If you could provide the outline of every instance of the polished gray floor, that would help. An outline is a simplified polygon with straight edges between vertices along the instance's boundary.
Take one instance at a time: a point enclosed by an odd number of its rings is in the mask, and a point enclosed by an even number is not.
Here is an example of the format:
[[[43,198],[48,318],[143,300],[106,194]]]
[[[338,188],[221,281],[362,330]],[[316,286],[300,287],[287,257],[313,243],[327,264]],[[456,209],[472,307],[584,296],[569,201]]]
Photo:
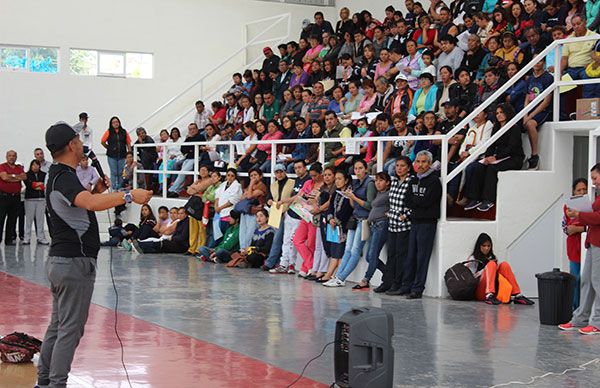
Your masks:
[[[93,303],[114,309],[115,298],[109,273],[109,260],[112,253],[114,274],[120,297],[119,311],[207,342],[213,343],[297,373],[301,371],[306,361],[318,354],[326,343],[332,340],[336,320],[353,306],[377,306],[391,312],[394,316],[395,386],[483,387],[514,381],[529,381],[532,377],[576,367],[600,356],[600,336],[587,337],[574,333],[559,332],[556,328],[539,325],[537,307],[507,305],[489,306],[479,302],[461,302],[428,298],[412,301],[397,297],[382,296],[369,292],[352,291],[350,287],[331,289],[288,275],[272,275],[256,270],[229,269],[222,266],[199,262],[195,259],[176,255],[139,255],[117,249],[103,248],[98,261],[99,267]],[[0,270],[47,286],[44,264],[47,254],[47,248],[0,246]],[[550,376],[535,382],[534,386],[563,387],[600,387],[600,363],[593,363],[586,370],[569,372],[563,376]],[[333,354],[330,347],[321,358],[311,364],[306,373],[311,378],[326,383],[333,382]]]

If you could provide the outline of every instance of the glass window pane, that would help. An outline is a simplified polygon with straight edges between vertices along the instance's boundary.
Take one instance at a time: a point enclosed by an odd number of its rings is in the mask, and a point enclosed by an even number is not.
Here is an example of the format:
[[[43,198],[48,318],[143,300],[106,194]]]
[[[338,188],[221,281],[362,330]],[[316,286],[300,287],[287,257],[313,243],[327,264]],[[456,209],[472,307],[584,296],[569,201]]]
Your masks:
[[[31,72],[54,73],[58,73],[58,49],[54,48],[33,47],[29,49],[29,69]]]
[[[98,69],[98,55],[97,51],[91,50],[86,50],[70,49],[70,70],[72,74],[83,75],[97,75]]]
[[[109,75],[125,75],[125,61],[124,54],[118,53],[104,53],[100,52],[99,55],[99,73]]]
[[[127,77],[132,78],[138,78],[151,79],[153,75],[153,54],[131,53],[126,53],[126,73]]]
[[[27,58],[26,48],[0,47],[0,68],[19,70],[26,70]]]

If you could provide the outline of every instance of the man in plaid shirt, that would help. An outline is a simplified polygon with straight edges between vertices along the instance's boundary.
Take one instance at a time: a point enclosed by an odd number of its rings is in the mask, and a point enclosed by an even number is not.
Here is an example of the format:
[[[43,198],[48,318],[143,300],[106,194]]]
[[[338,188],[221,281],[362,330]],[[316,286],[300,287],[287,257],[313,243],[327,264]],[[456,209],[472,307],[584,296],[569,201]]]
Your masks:
[[[383,283],[373,291],[379,293],[385,292],[389,295],[402,295],[400,288],[402,279],[404,264],[408,253],[409,237],[411,223],[409,218],[411,212],[406,203],[406,198],[407,192],[410,188],[412,172],[412,163],[408,157],[404,156],[398,159],[395,164],[395,176],[392,177],[392,182],[389,195],[390,207],[388,215],[389,220],[388,251],[388,258],[383,277]]]

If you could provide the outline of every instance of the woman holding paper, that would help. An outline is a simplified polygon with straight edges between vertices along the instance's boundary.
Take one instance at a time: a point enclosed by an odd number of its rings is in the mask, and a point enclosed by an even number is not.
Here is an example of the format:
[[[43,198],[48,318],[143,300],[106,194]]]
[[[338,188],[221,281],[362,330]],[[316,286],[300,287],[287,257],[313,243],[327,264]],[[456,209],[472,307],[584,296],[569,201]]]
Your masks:
[[[311,271],[313,264],[316,242],[316,234],[317,228],[315,224],[310,220],[301,219],[298,227],[293,237],[293,243],[303,260],[302,266],[298,276],[304,278],[312,274]],[[311,206],[311,213],[316,214],[318,211],[318,205],[319,191],[323,184],[322,167],[320,163],[316,162],[311,167],[309,172],[311,179],[305,182],[298,194],[289,200],[293,202],[301,198],[306,200],[306,205]]]
[[[581,293],[580,306],[574,311],[572,321],[559,325],[560,330],[571,331],[577,330],[582,334],[587,335],[600,334],[600,196],[597,196],[593,204],[591,212],[582,212],[569,208],[566,209],[566,215],[570,218],[578,221],[583,225],[588,227],[586,242],[587,251],[585,263],[581,275]],[[596,189],[600,189],[600,162],[591,169],[591,174],[592,182]]]
[[[356,226],[354,230],[349,230],[347,241],[343,257],[335,277],[323,285],[329,287],[343,287],[345,284],[345,280],[353,271],[356,267],[362,255],[362,251],[368,237],[368,231],[367,218],[372,207],[372,203],[375,198],[376,192],[374,181],[367,173],[367,163],[363,160],[358,160],[354,162],[354,172],[357,177],[352,183],[351,188],[346,189],[343,193],[350,201],[353,207],[353,217],[356,221]]]
[[[348,197],[343,193],[351,186],[352,178],[345,170],[340,170],[335,173],[335,186],[336,190],[332,195],[327,213],[327,239],[330,243],[331,258],[329,263],[329,267],[326,274],[316,282],[325,283],[333,279],[333,275],[337,269],[344,253],[348,230],[348,222],[352,216],[353,208]]]

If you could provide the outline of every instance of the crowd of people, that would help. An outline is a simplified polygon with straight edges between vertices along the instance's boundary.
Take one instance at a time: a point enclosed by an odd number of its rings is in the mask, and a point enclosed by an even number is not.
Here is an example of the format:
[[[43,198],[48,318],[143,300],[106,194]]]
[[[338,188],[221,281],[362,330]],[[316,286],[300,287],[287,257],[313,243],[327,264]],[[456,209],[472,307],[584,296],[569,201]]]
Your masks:
[[[490,103],[489,98],[554,39],[595,35],[600,23],[597,0],[501,1],[433,1],[427,11],[420,2],[405,0],[406,14],[389,5],[381,22],[367,10],[351,15],[349,8],[342,8],[335,28],[319,11],[303,22],[299,39],[277,46],[277,52],[265,46],[262,68],[233,74],[233,82],[220,101],[195,103],[196,113],[183,134],[179,128],[163,129],[155,140],[142,128],[137,128],[134,143],[118,117],[112,117],[100,141],[107,153],[113,189],[129,189],[133,184],[135,169],[167,169],[167,175],[138,173],[138,185],[159,192],[166,186],[168,198],[188,197],[185,207],[157,209],[158,218],[149,206],[143,206],[139,225],[123,225],[119,219],[111,228],[109,245],[120,245],[143,252],[187,253],[206,261],[242,267],[259,267],[274,274],[293,274],[334,287],[341,287],[356,267],[364,251],[369,267],[356,289],[367,289],[377,268],[383,272],[383,282],[374,291],[420,299],[424,288],[440,210],[442,189],[439,174],[443,152],[447,152],[450,172],[552,84],[556,70],[577,79],[600,77],[600,47],[594,40],[565,45],[558,59],[551,53],[533,64],[533,69]],[[495,206],[498,171],[539,168],[538,130],[552,115],[551,94],[508,130],[448,185],[447,205],[485,212]],[[28,189],[31,203],[39,199],[42,166],[33,162],[28,175],[9,164],[0,177],[15,186],[26,180],[37,182]],[[443,135],[456,132],[442,151],[440,140],[407,140],[400,137],[392,141],[373,142],[380,136]],[[98,178],[85,159],[77,173],[85,187],[92,187]],[[92,138],[84,112],[74,127],[90,147]],[[455,126],[482,103],[489,105],[462,129]],[[582,87],[584,97],[600,96],[594,84]],[[31,219],[39,229],[39,208],[30,204]],[[521,132],[527,133],[532,154],[525,156]],[[387,241],[389,261],[384,265],[378,255]],[[340,142],[306,143],[301,140],[343,138]],[[132,145],[158,143],[167,145],[139,147],[134,155]],[[272,173],[275,178],[269,188],[264,173]],[[182,173],[197,170],[198,180]],[[493,303],[492,292],[484,292],[484,299]],[[289,140],[273,149],[271,141]],[[233,148],[222,141],[240,141]],[[17,200],[11,196],[2,197],[6,203]],[[517,291],[515,300],[526,301]],[[188,143],[207,142],[199,147]]]

